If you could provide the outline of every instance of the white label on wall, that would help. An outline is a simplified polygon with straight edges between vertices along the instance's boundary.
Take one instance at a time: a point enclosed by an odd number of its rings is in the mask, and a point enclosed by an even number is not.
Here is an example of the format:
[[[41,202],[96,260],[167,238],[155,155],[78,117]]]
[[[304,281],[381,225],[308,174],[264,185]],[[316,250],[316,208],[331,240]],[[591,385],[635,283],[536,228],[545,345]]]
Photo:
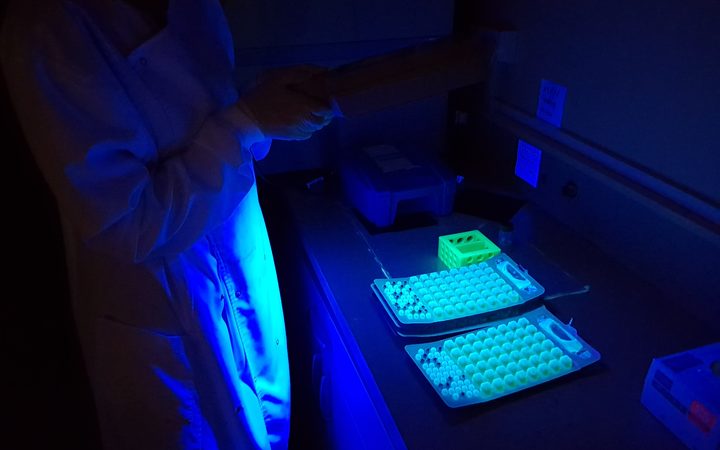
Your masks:
[[[515,169],[515,173],[517,176],[536,188],[539,175],[542,151],[524,141],[520,140],[518,142],[517,159]]]
[[[547,80],[541,80],[541,83],[536,116],[541,119],[557,127],[561,126],[565,100],[567,92],[567,88]]]

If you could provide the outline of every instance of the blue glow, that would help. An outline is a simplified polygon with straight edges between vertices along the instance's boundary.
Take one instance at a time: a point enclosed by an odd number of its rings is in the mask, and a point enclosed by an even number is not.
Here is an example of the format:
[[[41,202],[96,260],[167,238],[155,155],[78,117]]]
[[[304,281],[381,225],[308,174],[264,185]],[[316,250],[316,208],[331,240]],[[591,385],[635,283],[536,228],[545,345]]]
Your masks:
[[[539,175],[542,151],[524,141],[518,140],[518,146],[517,157],[515,169],[515,174],[522,179],[535,188],[537,188],[537,184]]]

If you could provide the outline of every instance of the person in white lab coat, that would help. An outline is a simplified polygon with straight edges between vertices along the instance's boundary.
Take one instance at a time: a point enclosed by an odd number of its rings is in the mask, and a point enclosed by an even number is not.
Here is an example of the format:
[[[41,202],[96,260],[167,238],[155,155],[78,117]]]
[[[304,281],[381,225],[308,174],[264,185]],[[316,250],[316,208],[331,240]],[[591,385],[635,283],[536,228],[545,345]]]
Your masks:
[[[232,80],[234,61],[230,31],[219,0],[181,0],[136,2],[140,8],[118,0],[23,0],[10,5],[3,29],[2,64],[13,102],[35,158],[58,203],[63,226],[76,322],[95,398],[105,448],[145,449],[178,448],[285,448],[289,441],[290,388],[285,329],[273,258],[257,195],[252,161],[265,157],[272,139],[305,139],[327,124],[333,116],[325,102],[296,93],[287,86],[312,74],[314,69],[303,67],[271,73],[241,96]]]

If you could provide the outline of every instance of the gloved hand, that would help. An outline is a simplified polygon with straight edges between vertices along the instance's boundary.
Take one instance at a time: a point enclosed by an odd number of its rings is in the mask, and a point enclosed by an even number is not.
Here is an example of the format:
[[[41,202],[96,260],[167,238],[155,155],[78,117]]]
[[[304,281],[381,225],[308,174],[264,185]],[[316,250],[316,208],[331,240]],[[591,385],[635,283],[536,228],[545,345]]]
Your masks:
[[[242,96],[241,100],[249,110],[265,137],[270,139],[289,140],[302,140],[310,138],[312,134],[329,124],[333,117],[332,110],[328,101],[312,97],[292,89],[291,86],[327,69],[304,65],[272,70],[267,72],[259,77],[256,84]]]

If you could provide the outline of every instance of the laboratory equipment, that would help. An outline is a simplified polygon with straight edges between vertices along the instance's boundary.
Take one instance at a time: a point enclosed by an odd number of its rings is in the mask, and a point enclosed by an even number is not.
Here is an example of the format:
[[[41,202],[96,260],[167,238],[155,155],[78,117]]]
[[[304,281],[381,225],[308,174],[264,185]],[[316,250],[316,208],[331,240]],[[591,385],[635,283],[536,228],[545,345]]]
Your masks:
[[[453,337],[427,343],[407,345],[405,350],[445,403],[452,408],[487,402],[538,385],[580,369],[600,359],[600,354],[579,337],[573,328],[561,322],[543,306],[519,316],[494,322],[490,326]]]
[[[528,301],[540,297],[544,292],[544,288],[506,254],[501,254],[484,262],[467,266],[417,275],[405,278],[377,279],[373,282],[373,289],[388,313],[395,326],[400,332],[413,333],[420,335],[433,335],[454,331],[509,315],[518,313],[512,307],[521,305]],[[489,314],[494,312],[501,312],[501,316]]]
[[[437,215],[445,215],[451,213],[455,192],[455,177],[438,162],[426,160],[419,155],[406,153],[393,146],[387,145],[378,145],[366,148],[344,161],[340,168],[341,179],[345,194],[352,206],[360,212],[362,216],[377,227],[388,227],[394,223],[399,209],[409,214],[422,212]]]
[[[497,255],[501,252],[500,248],[478,230],[471,230],[471,231],[442,236],[438,237],[438,258],[449,268],[455,268],[485,261],[490,258]]]
[[[720,342],[653,360],[647,374],[641,400],[648,410],[690,448],[713,450],[720,448],[720,359]]]

